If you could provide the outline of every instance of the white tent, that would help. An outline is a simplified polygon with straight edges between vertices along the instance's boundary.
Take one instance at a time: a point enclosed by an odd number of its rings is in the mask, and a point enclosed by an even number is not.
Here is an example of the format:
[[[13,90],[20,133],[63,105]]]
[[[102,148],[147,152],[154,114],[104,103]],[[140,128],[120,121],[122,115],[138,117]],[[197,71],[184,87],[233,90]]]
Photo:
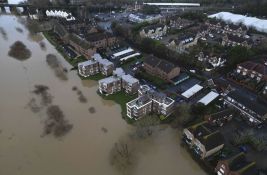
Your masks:
[[[256,29],[258,31],[267,33],[267,20],[260,19],[255,17],[248,17],[243,15],[235,14],[227,12],[221,12],[209,16],[209,18],[216,18],[224,21],[230,23],[237,24],[237,25],[241,23],[242,24],[249,28],[252,27]]]

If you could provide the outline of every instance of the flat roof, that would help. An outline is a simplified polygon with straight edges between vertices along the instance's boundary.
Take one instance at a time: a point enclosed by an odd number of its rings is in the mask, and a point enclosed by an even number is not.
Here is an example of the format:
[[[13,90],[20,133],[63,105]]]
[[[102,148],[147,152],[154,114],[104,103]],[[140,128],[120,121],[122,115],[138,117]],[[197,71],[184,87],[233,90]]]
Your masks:
[[[125,54],[130,52],[135,51],[131,48],[126,49],[124,50],[113,54],[114,57],[117,57]]]
[[[137,56],[142,55],[140,53],[136,52],[136,53],[129,55],[120,59],[120,61],[123,61],[131,58]]]
[[[195,85],[183,93],[181,95],[188,99],[189,98],[191,97],[198,92],[203,89],[203,87],[197,84]]]
[[[164,6],[196,6],[196,7],[200,6],[200,3],[142,3],[145,5],[149,5]]]
[[[212,91],[210,92],[209,93],[197,102],[204,104],[206,106],[207,105],[217,98],[219,95],[218,93]]]

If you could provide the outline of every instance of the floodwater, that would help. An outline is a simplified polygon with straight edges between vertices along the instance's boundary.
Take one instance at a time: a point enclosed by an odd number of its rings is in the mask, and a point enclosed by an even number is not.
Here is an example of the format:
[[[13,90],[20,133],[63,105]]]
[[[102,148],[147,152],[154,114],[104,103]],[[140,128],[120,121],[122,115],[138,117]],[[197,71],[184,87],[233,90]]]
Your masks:
[[[75,71],[67,72],[68,80],[59,79],[51,68],[46,62],[46,55],[50,53],[57,55],[60,60],[62,65],[68,69],[72,68],[68,64],[44,38],[43,41],[46,46],[45,50],[40,48],[39,43],[41,37],[31,37],[28,33],[27,29],[19,22],[17,17],[9,15],[2,15],[0,18],[0,25],[7,34],[7,40],[0,35],[0,175],[118,175],[120,174],[110,163],[109,159],[110,151],[116,142],[134,131],[134,128],[126,123],[120,116],[120,107],[116,104],[110,101],[104,101],[96,94],[97,88],[97,83],[89,80],[81,81]],[[131,174],[136,175],[203,175],[205,174],[195,162],[190,157],[186,151],[180,147],[179,135],[178,131],[172,129],[167,126],[162,126],[162,130],[157,132],[147,139],[140,139],[134,146],[137,156],[137,165]],[[59,139],[51,135],[42,137],[44,124],[46,117],[45,107],[42,107],[38,112],[34,112],[30,109],[28,104],[32,98],[37,98],[33,91],[35,85],[44,85],[49,87],[49,92],[53,97],[53,105],[59,105],[69,123],[73,124],[73,129],[63,137]],[[22,61],[12,58],[8,56],[9,47],[17,40],[22,41],[32,53],[28,60]],[[77,87],[87,99],[88,103],[81,103],[78,98],[77,94],[72,89],[73,85]],[[91,107],[95,107],[95,113],[91,113],[87,110]],[[16,30],[17,27],[23,29],[22,33]]]

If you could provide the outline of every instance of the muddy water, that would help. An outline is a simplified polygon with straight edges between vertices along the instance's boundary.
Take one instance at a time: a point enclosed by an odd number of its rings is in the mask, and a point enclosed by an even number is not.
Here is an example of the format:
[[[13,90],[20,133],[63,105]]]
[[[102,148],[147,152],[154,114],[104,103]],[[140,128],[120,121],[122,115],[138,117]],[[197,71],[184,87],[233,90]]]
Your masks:
[[[7,33],[8,40],[4,40],[0,34],[0,175],[110,175],[118,175],[119,173],[109,164],[109,153],[115,142],[134,130],[130,125],[128,125],[121,119],[119,106],[109,101],[103,101],[96,95],[97,87],[96,82],[90,81],[81,81],[75,72],[68,72],[68,81],[64,81],[58,78],[50,67],[46,64],[46,54],[51,53],[57,55],[64,67],[71,68],[49,43],[44,39],[46,50],[42,50],[37,42],[29,36],[26,28],[18,22],[17,18],[13,16],[2,16],[0,18],[0,25]],[[198,166],[180,146],[178,132],[165,126],[163,130],[158,132],[148,139],[140,140],[135,145],[135,150],[137,151],[138,163],[133,173],[135,175],[172,175],[176,174],[183,175],[201,175],[205,174]],[[43,130],[43,123],[46,117],[45,109],[41,109],[38,113],[33,113],[27,105],[31,99],[36,97],[31,92],[36,84],[46,85],[50,88],[49,92],[53,97],[53,105],[59,105],[65,115],[67,120],[73,125],[73,129],[64,137],[60,139],[50,136],[41,137]],[[19,61],[7,55],[10,46],[17,40],[22,41],[32,53],[31,58],[25,61]],[[73,85],[77,87],[87,99],[88,103],[80,103],[77,95],[72,89]],[[95,107],[95,113],[90,113],[87,109],[91,107]],[[16,27],[23,29],[23,33],[17,32]],[[108,131],[103,133],[103,127]]]

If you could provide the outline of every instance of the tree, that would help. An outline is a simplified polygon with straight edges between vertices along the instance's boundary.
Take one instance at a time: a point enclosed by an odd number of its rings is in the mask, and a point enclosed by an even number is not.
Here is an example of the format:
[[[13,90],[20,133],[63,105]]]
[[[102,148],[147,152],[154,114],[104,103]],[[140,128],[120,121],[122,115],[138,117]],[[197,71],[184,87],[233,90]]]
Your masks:
[[[191,117],[190,110],[190,105],[185,103],[181,104],[179,107],[178,106],[175,110],[173,114],[175,117],[175,118],[172,123],[171,122],[172,127],[179,127],[190,121]]]

